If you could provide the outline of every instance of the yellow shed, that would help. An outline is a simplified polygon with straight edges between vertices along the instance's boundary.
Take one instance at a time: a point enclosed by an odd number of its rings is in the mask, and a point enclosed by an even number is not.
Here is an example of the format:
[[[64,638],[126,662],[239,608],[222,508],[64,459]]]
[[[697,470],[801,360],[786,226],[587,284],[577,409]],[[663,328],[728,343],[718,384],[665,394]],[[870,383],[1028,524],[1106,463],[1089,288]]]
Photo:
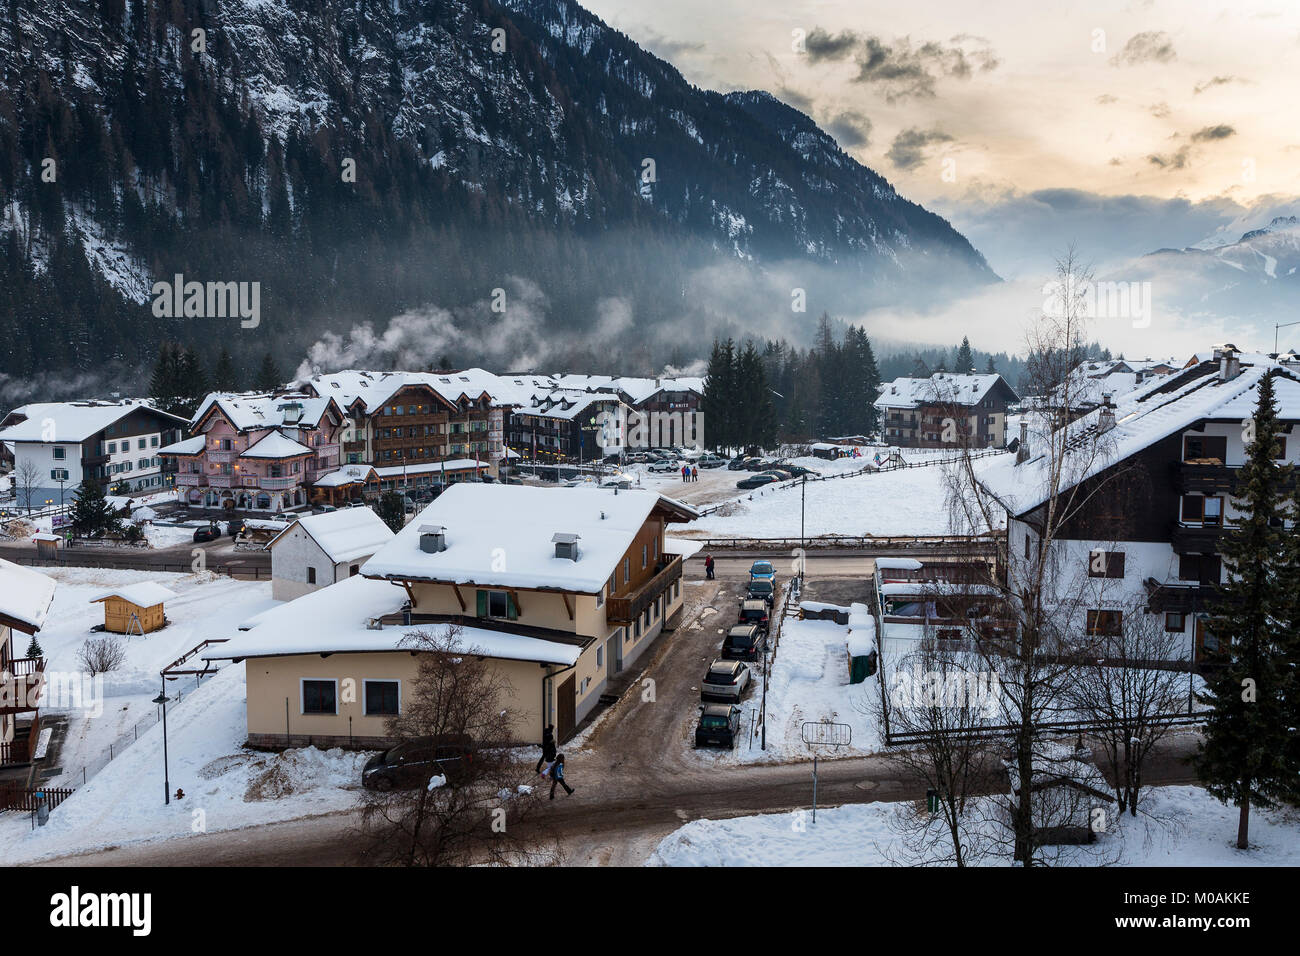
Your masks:
[[[104,592],[91,599],[91,603],[103,602],[105,614],[104,630],[117,633],[147,633],[160,629],[166,622],[164,606],[165,601],[176,596],[174,592],[154,582],[139,582]]]

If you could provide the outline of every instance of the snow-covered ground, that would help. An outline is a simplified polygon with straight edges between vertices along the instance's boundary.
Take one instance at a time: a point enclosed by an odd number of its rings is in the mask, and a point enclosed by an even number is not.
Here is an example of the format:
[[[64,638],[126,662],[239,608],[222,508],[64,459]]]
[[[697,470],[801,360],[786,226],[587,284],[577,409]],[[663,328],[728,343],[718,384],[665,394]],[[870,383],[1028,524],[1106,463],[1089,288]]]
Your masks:
[[[246,734],[244,666],[236,665],[224,669],[168,711],[167,742],[172,803],[164,804],[162,726],[157,724],[50,814],[48,826],[31,829],[28,813],[0,813],[0,840],[8,864],[107,847],[238,828],[345,809],[356,803],[361,771],[369,753],[305,748],[270,754],[243,750]],[[175,799],[176,789],[184,790],[184,797]]]
[[[815,825],[808,811],[740,817],[726,820],[699,820],[688,823],[665,838],[650,856],[648,866],[886,866],[899,864],[900,847],[888,824],[897,804],[872,803],[819,809]],[[1293,811],[1251,811],[1251,851],[1236,851],[1237,809],[1224,806],[1198,787],[1153,788],[1147,792],[1151,812],[1166,823],[1148,825],[1144,818],[1122,820],[1092,846],[1062,848],[1066,861],[1075,866],[1116,859],[1124,866],[1300,866],[1300,815]]]
[[[278,603],[271,599],[269,582],[238,581],[208,573],[185,574],[82,568],[45,568],[40,570],[58,582],[46,625],[37,636],[47,659],[47,702],[44,713],[67,713],[69,727],[58,758],[62,776],[46,782],[53,786],[80,785],[84,767],[88,776],[106,761],[110,744],[116,744],[124,734],[134,736],[133,728],[143,720],[147,727],[156,713],[151,700],[160,690],[160,670],[206,639],[231,637],[241,621]],[[53,700],[58,674],[81,674],[78,652],[88,638],[105,636],[91,628],[104,622],[104,605],[90,600],[111,587],[143,581],[155,581],[178,594],[164,603],[168,625],[147,635],[120,636],[127,656],[121,667],[103,676],[102,695],[82,693],[82,702]],[[192,677],[169,683],[169,695],[179,694],[186,700],[198,684]],[[16,637],[17,652],[26,653],[25,635]],[[84,689],[84,678],[77,676]]]
[[[950,533],[943,465],[881,472],[807,484],[803,513],[807,536],[826,535],[940,535]],[[721,511],[715,512],[674,531],[677,535],[700,537],[800,537],[801,483],[789,482],[781,485],[735,494]]]
[[[758,726],[757,720],[762,701],[761,664],[752,664],[754,688],[741,704],[744,738],[733,750],[703,749],[691,751],[700,761],[723,764],[767,763],[812,759],[812,752],[802,740],[802,729],[805,721],[826,721],[850,725],[851,744],[833,751],[819,747],[821,758],[859,756],[880,750],[882,738],[875,722],[868,715],[880,689],[875,676],[858,685],[850,684],[845,644],[848,628],[831,621],[803,620],[791,616],[785,620],[767,694],[767,750],[763,750],[757,737],[750,734],[750,729]],[[709,626],[706,618],[700,626]]]

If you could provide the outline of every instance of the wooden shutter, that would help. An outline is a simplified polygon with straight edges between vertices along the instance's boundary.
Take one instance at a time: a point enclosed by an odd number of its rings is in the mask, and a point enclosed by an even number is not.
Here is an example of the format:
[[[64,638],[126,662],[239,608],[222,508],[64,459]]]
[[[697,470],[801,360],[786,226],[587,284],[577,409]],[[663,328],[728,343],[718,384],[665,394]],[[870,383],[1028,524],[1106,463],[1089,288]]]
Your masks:
[[[488,614],[488,596],[486,591],[480,589],[476,591],[476,608],[478,617],[486,617]]]

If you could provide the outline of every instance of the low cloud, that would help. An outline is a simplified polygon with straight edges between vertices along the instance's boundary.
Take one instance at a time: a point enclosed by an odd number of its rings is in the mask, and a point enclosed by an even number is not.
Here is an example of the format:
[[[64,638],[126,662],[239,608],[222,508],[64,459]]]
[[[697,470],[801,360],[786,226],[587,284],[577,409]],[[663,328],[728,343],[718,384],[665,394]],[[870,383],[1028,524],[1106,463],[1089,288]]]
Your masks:
[[[1180,170],[1187,167],[1191,151],[1190,146],[1184,145],[1174,152],[1165,154],[1151,154],[1147,156],[1147,161],[1151,164],[1165,170]]]
[[[1193,91],[1196,96],[1205,91],[1219,86],[1237,83],[1246,83],[1247,81],[1241,78],[1230,75],[1215,76],[1208,80],[1200,82],[1196,84]]]
[[[861,34],[848,30],[833,34],[817,27],[805,37],[805,49],[810,62],[842,61],[851,57],[858,68],[852,82],[872,85],[882,91],[887,101],[891,103],[912,97],[931,98],[936,95],[936,83],[941,78],[970,79],[976,72],[986,72],[997,68],[999,61],[987,39],[966,34],[955,36],[947,43],[932,40],[916,45],[907,36],[890,41],[871,34]]]
[[[934,144],[953,141],[954,137],[938,129],[924,130],[916,128],[908,128],[899,133],[894,139],[886,155],[896,168],[903,170],[911,170],[923,164],[926,158],[926,149]]]
[[[850,149],[869,145],[872,123],[869,118],[857,111],[846,110],[829,117],[823,125],[824,129],[832,135],[842,147]]]
[[[1223,140],[1232,136],[1236,133],[1235,129],[1231,126],[1223,124],[1205,127],[1193,133],[1191,136],[1192,142],[1199,142]]]
[[[1110,60],[1112,66],[1132,66],[1148,63],[1169,63],[1177,57],[1170,37],[1162,31],[1146,31],[1134,35],[1126,43],[1122,50]]]

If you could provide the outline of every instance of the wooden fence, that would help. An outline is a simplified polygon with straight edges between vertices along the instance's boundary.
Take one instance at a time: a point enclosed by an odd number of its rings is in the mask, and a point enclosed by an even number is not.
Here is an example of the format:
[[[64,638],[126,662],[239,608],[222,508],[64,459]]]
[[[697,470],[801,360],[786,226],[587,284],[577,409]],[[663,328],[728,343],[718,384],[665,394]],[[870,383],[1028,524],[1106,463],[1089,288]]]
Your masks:
[[[11,784],[0,783],[0,811],[11,810],[32,812],[37,809],[38,795],[43,794],[51,811],[75,792],[70,788],[29,788]]]

